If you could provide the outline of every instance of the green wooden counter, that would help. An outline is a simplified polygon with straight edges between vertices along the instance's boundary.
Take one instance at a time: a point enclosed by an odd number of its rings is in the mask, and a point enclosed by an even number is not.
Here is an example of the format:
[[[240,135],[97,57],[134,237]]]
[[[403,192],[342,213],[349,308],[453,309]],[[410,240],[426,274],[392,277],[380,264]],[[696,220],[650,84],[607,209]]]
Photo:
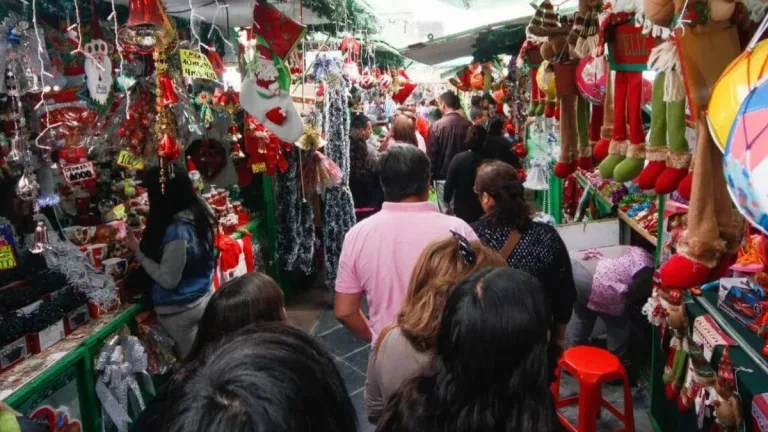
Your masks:
[[[736,374],[738,389],[741,394],[746,430],[751,432],[751,406],[753,396],[768,392],[768,360],[760,354],[764,341],[745,327],[717,308],[717,291],[709,291],[698,297],[694,297],[686,304],[691,326],[696,317],[709,313],[723,330],[738,343],[738,347],[731,347],[730,352],[734,366],[752,371],[738,370]],[[667,356],[666,349],[668,342],[662,345],[660,339],[660,331],[654,330],[651,378],[651,400],[650,411],[652,423],[657,431],[699,431],[694,413],[681,414],[675,401],[668,401],[665,395],[662,377]],[[716,367],[722,353],[722,347],[718,347],[713,356],[711,364]],[[706,424],[704,430],[709,430]]]
[[[132,326],[134,317],[144,309],[142,305],[125,305],[119,312],[93,320],[74,331],[71,335],[39,354],[31,357],[15,367],[0,375],[0,399],[23,414],[28,414],[42,405],[50,405],[54,409],[65,405],[70,411],[71,416],[81,420],[85,432],[101,430],[101,417],[100,406],[95,391],[95,376],[93,370],[93,358],[98,354],[106,339],[124,325]]]

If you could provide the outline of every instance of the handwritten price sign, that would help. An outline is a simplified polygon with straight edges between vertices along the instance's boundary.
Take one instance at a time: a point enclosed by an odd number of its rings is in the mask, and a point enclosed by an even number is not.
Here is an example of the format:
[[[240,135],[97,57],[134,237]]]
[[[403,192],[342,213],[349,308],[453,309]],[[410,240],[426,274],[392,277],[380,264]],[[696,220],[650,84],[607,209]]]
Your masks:
[[[208,58],[199,51],[180,49],[179,52],[182,69],[182,73],[184,77],[217,80],[218,78]]]
[[[92,162],[69,165],[62,167],[62,174],[66,182],[71,184],[89,180],[94,180],[98,177]]]
[[[144,169],[144,160],[141,158],[136,156],[129,151],[124,150],[119,153],[117,160],[117,165],[125,168],[133,170],[140,171]]]
[[[17,267],[17,263],[13,249],[11,245],[7,244],[0,245],[0,271],[5,270],[9,270]]]

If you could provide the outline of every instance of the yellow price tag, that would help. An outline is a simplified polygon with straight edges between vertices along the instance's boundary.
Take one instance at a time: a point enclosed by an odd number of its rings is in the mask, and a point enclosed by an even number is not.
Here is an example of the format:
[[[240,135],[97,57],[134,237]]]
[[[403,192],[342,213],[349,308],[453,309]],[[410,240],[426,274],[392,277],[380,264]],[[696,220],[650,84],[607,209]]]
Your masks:
[[[213,80],[219,79],[209,59],[199,51],[180,49],[179,52],[183,77],[198,78]]]
[[[119,204],[113,208],[113,213],[116,219],[117,219],[121,220],[126,218],[126,212],[125,205],[123,204]]]
[[[127,150],[124,150],[119,153],[117,160],[117,165],[126,168],[139,171],[144,169],[144,160],[141,158],[136,156]]]
[[[253,166],[252,167],[252,172],[255,174],[263,173],[266,172],[266,163],[262,162],[251,165]]]
[[[0,247],[0,270],[9,270],[17,267],[17,262],[12,247],[6,243]]]

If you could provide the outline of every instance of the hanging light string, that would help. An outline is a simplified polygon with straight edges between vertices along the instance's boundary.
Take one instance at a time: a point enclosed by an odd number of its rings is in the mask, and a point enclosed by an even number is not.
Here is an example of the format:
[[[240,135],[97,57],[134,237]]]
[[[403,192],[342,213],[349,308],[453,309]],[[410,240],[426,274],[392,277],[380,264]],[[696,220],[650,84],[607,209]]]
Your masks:
[[[69,54],[76,54],[80,53],[92,60],[94,64],[99,70],[104,71],[103,66],[96,60],[94,56],[87,52],[82,49],[82,29],[80,11],[78,1],[74,0],[74,3],[76,15],[76,23],[73,25],[77,27],[78,41],[78,47]],[[71,26],[66,30],[71,30],[72,26]],[[33,0],[33,7],[35,3],[35,0]]]
[[[193,39],[193,44],[195,39],[197,42],[198,51],[202,47],[211,52],[212,48],[202,43],[202,41],[197,32],[195,28],[195,17],[198,21],[198,25],[201,21],[205,21],[205,18],[196,12],[196,7],[193,5],[192,0],[189,0],[188,2],[190,9],[190,26],[191,32]]]
[[[211,27],[209,31],[207,36],[210,41],[214,30],[216,30],[225,42],[230,48],[234,48],[234,46],[229,40],[229,36],[225,37],[221,30],[216,24],[217,19],[222,9],[226,9],[227,15],[229,5],[226,3],[222,3],[221,4],[219,0],[215,0],[217,8],[214,14]],[[229,32],[229,26],[228,29]]]
[[[44,106],[48,123],[50,119],[50,113],[49,108],[46,102],[46,93],[45,76],[49,75],[52,79],[53,75],[45,71],[45,63],[43,57],[43,42],[39,32],[37,21],[37,13],[36,0],[32,0],[32,19],[33,29],[37,42],[37,55],[40,65],[40,77],[42,90],[40,102],[36,105],[35,109],[38,109],[42,105]],[[21,112],[23,116],[23,111],[21,111]]]
[[[117,50],[120,60],[118,71],[119,71],[119,77],[118,81],[123,78],[124,70],[124,58],[122,45],[118,34],[119,32],[119,26],[117,20],[117,13],[115,5],[115,0],[111,0],[112,11],[108,18],[108,20],[113,22],[115,35],[115,49]],[[126,99],[125,113],[127,118],[130,114],[131,98],[129,88],[124,88],[124,92]]]

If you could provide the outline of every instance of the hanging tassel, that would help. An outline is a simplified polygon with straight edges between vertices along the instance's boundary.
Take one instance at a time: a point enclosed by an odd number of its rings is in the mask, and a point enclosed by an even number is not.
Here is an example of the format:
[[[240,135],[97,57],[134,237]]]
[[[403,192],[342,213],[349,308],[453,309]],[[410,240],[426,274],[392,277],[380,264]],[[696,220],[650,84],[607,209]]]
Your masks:
[[[33,246],[29,251],[34,254],[39,254],[50,248],[49,247],[47,228],[43,221],[38,221],[37,226],[34,233],[34,242]]]

